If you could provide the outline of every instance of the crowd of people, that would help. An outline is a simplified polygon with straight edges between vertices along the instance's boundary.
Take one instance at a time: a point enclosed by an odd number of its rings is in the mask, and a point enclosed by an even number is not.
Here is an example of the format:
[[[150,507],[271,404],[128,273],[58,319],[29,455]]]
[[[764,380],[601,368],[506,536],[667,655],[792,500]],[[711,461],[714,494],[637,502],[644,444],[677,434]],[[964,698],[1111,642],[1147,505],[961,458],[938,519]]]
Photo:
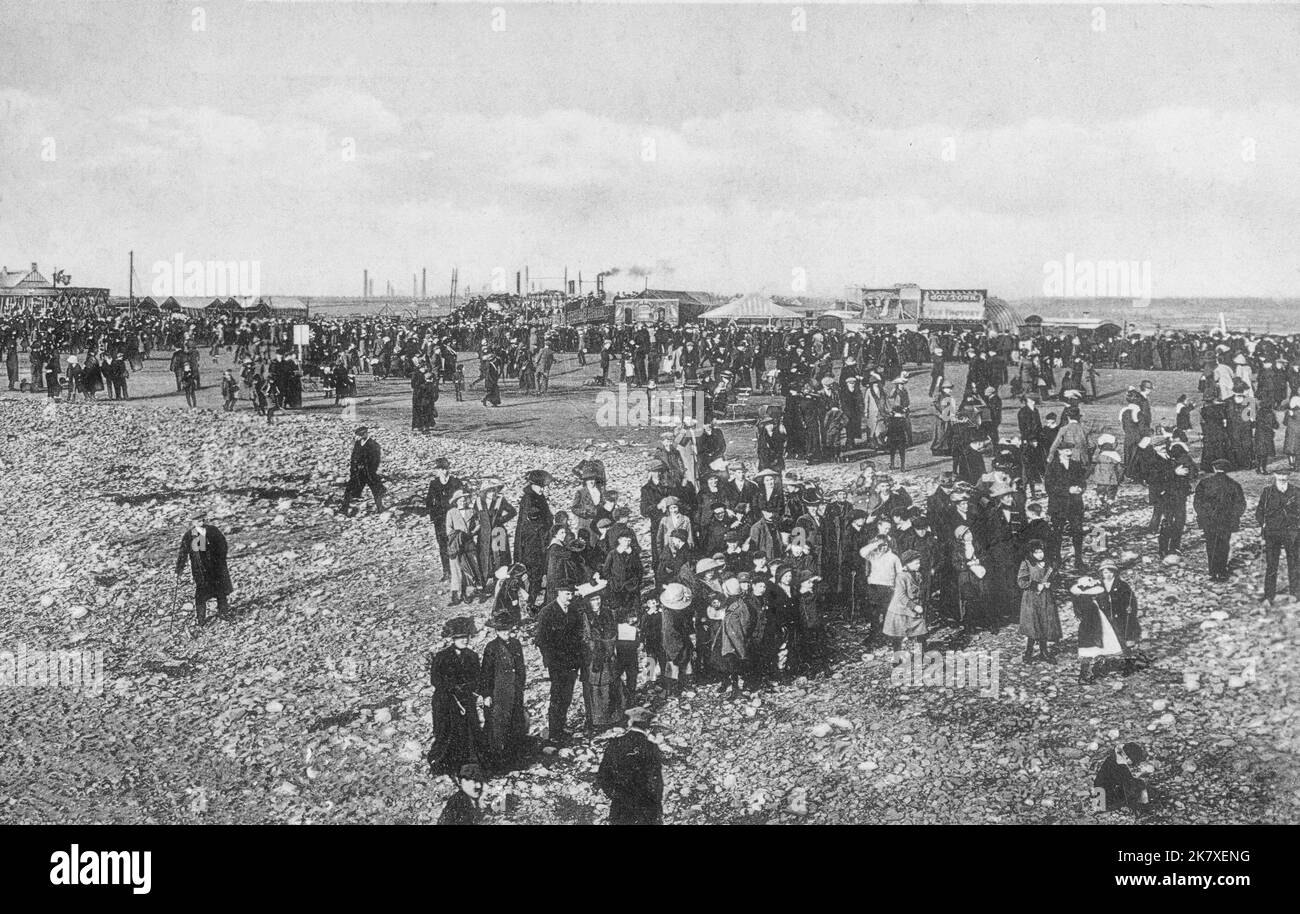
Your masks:
[[[425,501],[452,605],[485,604],[483,621],[468,613],[446,623],[446,646],[429,657],[434,733],[428,764],[458,781],[471,801],[482,780],[518,766],[534,747],[524,702],[528,651],[536,651],[549,679],[546,743],[558,749],[571,739],[571,707],[580,684],[582,729],[592,734],[631,722],[644,737],[650,705],[712,688],[730,700],[796,677],[826,675],[846,632],[872,649],[961,645],[1013,625],[1025,641],[1024,663],[1056,663],[1063,606],[1078,618],[1078,679],[1084,685],[1110,673],[1132,675],[1147,662],[1128,560],[1106,549],[1104,529],[1122,485],[1145,487],[1151,514],[1133,534],[1152,538],[1164,563],[1180,563],[1190,498],[1213,581],[1231,577],[1231,538],[1249,507],[1234,470],[1274,475],[1255,505],[1266,561],[1265,600],[1275,599],[1281,555],[1286,554],[1289,595],[1300,597],[1300,493],[1289,475],[1300,458],[1300,339],[1190,334],[1115,347],[1060,334],[1025,338],[979,331],[921,333],[876,327],[861,333],[799,328],[609,326],[558,330],[542,316],[482,310],[444,322],[410,324],[379,318],[316,321],[301,365],[286,352],[292,325],[273,319],[7,316],[0,330],[14,386],[18,346],[29,345],[47,387],[63,371],[72,394],[92,397],[103,381],[117,393],[116,363],[135,368],[155,350],[172,348],[170,367],[188,400],[199,384],[198,351],[232,345],[245,369],[221,378],[227,409],[245,384],[268,414],[301,406],[303,366],[327,366],[335,396],[347,396],[359,370],[411,378],[413,428],[432,428],[440,384],[466,390],[458,353],[478,350],[484,405],[500,404],[502,378],[516,376],[521,390],[546,394],[556,353],[572,347],[601,367],[592,384],[702,386],[708,393],[703,417],[685,416],[648,455],[639,492],[616,492],[591,440],[576,467],[555,470],[576,491],[571,501],[552,503],[557,477],[548,469],[531,469],[515,502],[505,480],[461,475],[446,458],[435,462]],[[1129,389],[1113,420],[1084,423],[1082,405],[1097,398],[1095,365],[1199,369],[1199,403],[1182,393],[1168,416],[1156,416],[1151,377]],[[615,752],[600,779],[627,821],[658,821],[652,740],[634,739]],[[224,537],[199,519],[181,544],[177,572],[189,561],[199,607],[216,598],[219,616],[229,611]],[[903,486],[907,452],[918,445],[907,364],[929,364],[934,417],[928,447],[952,463],[925,486]],[[736,459],[713,413],[739,388],[768,389],[774,402],[757,418],[755,459]],[[359,427],[341,510],[347,514],[367,488],[382,513],[386,492],[379,441]],[[830,492],[794,465],[836,460],[867,450],[850,485]],[[960,395],[946,374],[952,361],[967,363]],[[1285,465],[1276,469],[1275,433],[1283,427]],[[483,623],[493,632],[481,651],[472,646]],[[1018,406],[1014,421],[1004,415],[1003,390]]]
[[[755,465],[729,457],[721,428],[687,419],[648,456],[642,488],[635,495],[612,490],[592,441],[571,473],[577,491],[564,506],[550,502],[557,477],[543,468],[527,472],[517,506],[503,495],[503,480],[462,477],[441,458],[425,499],[454,604],[489,603],[492,663],[469,646],[478,624],[472,615],[448,623],[450,645],[432,659],[436,732],[429,764],[454,776],[469,764],[494,773],[509,769],[528,753],[529,729],[520,696],[526,683],[525,644],[536,649],[549,678],[548,743],[567,743],[575,688],[581,685],[583,727],[590,734],[623,724],[630,709],[712,687],[731,699],[793,677],[825,675],[834,660],[829,627],[854,625],[868,647],[896,650],[938,639],[950,648],[1013,625],[1025,641],[1024,663],[1056,663],[1066,605],[1077,619],[1078,682],[1138,672],[1147,662],[1135,589],[1126,578],[1135,555],[1115,557],[1095,535],[1125,483],[1146,487],[1153,513],[1131,534],[1152,539],[1166,564],[1180,563],[1189,500],[1204,538],[1210,580],[1229,579],[1231,539],[1248,507],[1243,489],[1228,473],[1239,468],[1203,434],[1201,460],[1192,459],[1185,408],[1167,429],[1152,418],[1150,379],[1132,389],[1116,419],[1125,445],[1110,430],[1094,435],[1080,423],[1081,390],[1067,388],[1060,416],[1042,417],[1034,394],[1023,394],[1014,435],[1001,435],[1002,422],[973,409],[955,420],[947,438],[954,462],[924,494],[912,494],[873,460],[864,461],[850,486],[830,492],[786,466],[792,458],[780,413],[762,418]],[[1266,555],[1265,600],[1275,599],[1281,554],[1287,555],[1288,594],[1300,597],[1300,496],[1288,466],[1271,469],[1273,479],[1254,505]],[[1259,389],[1240,377],[1211,386],[1217,365],[1200,385],[1207,407],[1230,395],[1255,399]],[[835,401],[857,375],[822,375],[816,395]],[[378,477],[378,460],[354,459],[353,495]],[[967,383],[968,390],[1002,385],[995,366]],[[1095,560],[1085,561],[1084,540],[1091,530]],[[648,536],[638,536],[632,526],[638,516],[648,522]],[[358,429],[358,454],[365,453],[369,432]],[[1230,349],[1220,353],[1219,366],[1236,363]],[[937,397],[951,396],[951,386],[941,377]]]

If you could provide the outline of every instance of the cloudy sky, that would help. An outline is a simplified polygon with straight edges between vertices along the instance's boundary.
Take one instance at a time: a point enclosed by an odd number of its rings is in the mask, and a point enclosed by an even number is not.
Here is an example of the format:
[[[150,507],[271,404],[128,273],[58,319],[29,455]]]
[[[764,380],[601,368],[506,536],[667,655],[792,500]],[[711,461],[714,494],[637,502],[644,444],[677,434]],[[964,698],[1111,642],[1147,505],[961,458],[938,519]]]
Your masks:
[[[788,294],[800,276],[811,294],[839,295],[847,284],[915,281],[926,287],[983,287],[1011,299],[1042,293],[1045,263],[1065,259],[1151,261],[1154,295],[1300,295],[1300,54],[1300,11],[1293,7],[1108,7],[1100,31],[1091,6],[807,6],[803,32],[790,5],[505,5],[503,22],[489,5],[252,2],[29,3],[0,0],[0,259],[11,268],[33,261],[124,294],[129,247],[147,284],[155,260],[260,260],[263,290],[303,294],[360,294],[362,268],[407,294],[413,273],[427,266],[433,291],[444,292],[452,264],[473,288],[528,265],[534,278],[620,268],[612,287],[652,286]]]

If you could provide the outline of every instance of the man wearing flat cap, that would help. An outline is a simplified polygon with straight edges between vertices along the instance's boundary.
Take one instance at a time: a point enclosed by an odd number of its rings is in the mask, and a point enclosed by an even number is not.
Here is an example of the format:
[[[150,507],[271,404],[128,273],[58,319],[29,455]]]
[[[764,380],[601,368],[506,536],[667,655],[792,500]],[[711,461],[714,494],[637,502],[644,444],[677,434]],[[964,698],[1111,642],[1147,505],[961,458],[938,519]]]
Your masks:
[[[438,825],[477,825],[482,816],[480,801],[485,787],[485,775],[478,764],[465,764],[457,773],[458,791],[448,800],[438,821]]]
[[[567,719],[577,678],[587,659],[587,622],[580,607],[574,605],[575,584],[564,581],[556,587],[554,599],[549,602],[538,612],[534,632],[534,642],[540,652],[550,678],[550,695],[548,713],[548,739],[552,744],[561,745],[567,740]]]
[[[610,825],[662,825],[662,805],[663,787],[661,750],[649,737],[647,729],[654,715],[648,708],[638,707],[627,711],[628,729],[624,734],[609,741],[596,776],[596,784],[611,800],[609,820]]]
[[[450,566],[447,548],[446,518],[451,506],[450,494],[466,488],[464,481],[451,472],[450,461],[444,457],[438,457],[433,464],[433,477],[427,489],[425,503],[430,520],[434,526],[434,530],[439,549],[443,582],[448,581],[450,577]]]
[[[1231,534],[1240,530],[1240,519],[1247,506],[1242,486],[1227,474],[1233,466],[1229,460],[1221,458],[1212,463],[1214,472],[1198,482],[1193,499],[1193,508],[1204,533],[1210,581],[1220,582],[1228,580],[1228,563]]]
[[[1261,535],[1264,543],[1266,565],[1264,602],[1270,605],[1275,595],[1281,552],[1285,550],[1287,560],[1288,590],[1292,597],[1300,597],[1300,489],[1293,485],[1290,470],[1277,470],[1273,483],[1262,491],[1256,509],[1256,518],[1261,527]]]

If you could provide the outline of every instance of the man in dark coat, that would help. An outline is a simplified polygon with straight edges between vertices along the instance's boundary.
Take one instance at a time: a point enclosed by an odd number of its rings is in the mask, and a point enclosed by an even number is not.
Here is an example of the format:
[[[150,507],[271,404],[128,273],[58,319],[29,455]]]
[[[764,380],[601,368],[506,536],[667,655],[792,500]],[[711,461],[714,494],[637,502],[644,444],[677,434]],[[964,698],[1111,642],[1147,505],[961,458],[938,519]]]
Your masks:
[[[207,523],[205,516],[199,515],[193,519],[191,528],[186,531],[182,538],[176,563],[176,573],[178,578],[188,560],[195,586],[194,603],[198,626],[203,627],[207,621],[206,613],[208,600],[216,600],[218,617],[229,615],[228,596],[233,590],[227,562],[227,541],[218,528]]]
[[[596,785],[611,799],[609,825],[662,825],[662,798],[663,794],[662,757],[659,747],[649,738],[646,728],[654,716],[647,708],[633,708],[627,712],[629,727],[624,734],[609,741],[596,776]]]
[[[978,436],[970,439],[954,452],[954,471],[957,478],[972,485],[978,483],[986,471],[983,450],[988,439]]]
[[[573,604],[575,585],[566,582],[558,586],[554,600],[542,607],[537,616],[534,632],[534,642],[540,652],[550,678],[550,694],[548,712],[548,740],[553,744],[562,744],[567,738],[566,723],[579,670],[583,668],[587,654],[586,620],[581,610]]]
[[[545,575],[546,565],[545,553],[553,523],[553,515],[544,490],[554,478],[545,470],[532,470],[526,476],[526,485],[520,501],[514,548],[514,560],[526,566],[531,592],[539,598],[542,594],[541,584]]]
[[[1227,474],[1233,465],[1227,458],[1220,458],[1212,464],[1214,472],[1198,482],[1193,499],[1193,507],[1204,533],[1209,573],[1211,581],[1225,581],[1228,577],[1228,558],[1231,534],[1240,529],[1240,519],[1247,506],[1242,486]]]
[[[442,581],[447,581],[449,577],[448,538],[446,527],[446,516],[451,506],[449,498],[452,493],[467,488],[462,480],[450,472],[450,462],[446,457],[440,457],[433,462],[434,476],[427,490],[425,502],[429,517],[434,526],[434,530],[438,545],[442,567]],[[483,569],[484,573],[491,573],[495,568]]]
[[[640,489],[640,514],[649,520],[651,535],[652,565],[657,566],[660,554],[659,541],[657,533],[659,522],[664,512],[657,507],[663,499],[671,495],[677,495],[679,491],[664,479],[668,468],[661,460],[653,459],[649,466],[649,475],[647,481]]]
[[[1288,566],[1288,591],[1294,597],[1300,597],[1300,503],[1300,488],[1291,485],[1289,470],[1280,470],[1274,473],[1274,484],[1262,490],[1256,510],[1256,518],[1260,525],[1265,549],[1266,566],[1264,602],[1270,605],[1275,595],[1281,552],[1285,550]]]
[[[1158,496],[1160,503],[1160,524],[1158,530],[1158,551],[1162,558],[1181,549],[1181,539],[1186,524],[1187,508],[1186,504],[1198,472],[1185,444],[1175,441],[1169,448],[1170,469],[1164,477]]]
[[[766,416],[759,420],[759,431],[757,437],[757,470],[771,469],[780,472],[785,469],[786,434],[775,417]]]
[[[1063,444],[1057,451],[1056,457],[1048,463],[1045,471],[1044,482],[1048,497],[1048,512],[1054,532],[1053,540],[1056,548],[1053,564],[1060,566],[1060,547],[1063,542],[1065,528],[1069,526],[1074,550],[1076,568],[1081,568],[1083,563],[1083,530],[1084,516],[1083,493],[1086,485],[1087,468],[1074,457],[1071,445]]]
[[[369,429],[364,426],[356,427],[354,444],[350,459],[350,474],[340,512],[345,515],[348,513],[352,500],[360,496],[363,490],[368,487],[372,494],[377,512],[381,513],[385,510],[383,500],[386,489],[378,473],[381,457],[380,444],[369,436]]]

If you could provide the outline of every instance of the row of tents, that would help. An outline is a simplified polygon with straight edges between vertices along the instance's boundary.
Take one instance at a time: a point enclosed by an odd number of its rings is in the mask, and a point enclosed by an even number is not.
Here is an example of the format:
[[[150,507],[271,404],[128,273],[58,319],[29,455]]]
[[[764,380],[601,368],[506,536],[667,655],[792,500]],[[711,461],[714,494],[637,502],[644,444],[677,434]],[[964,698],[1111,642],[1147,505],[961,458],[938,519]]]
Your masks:
[[[113,303],[117,308],[126,309],[133,307],[140,310],[191,316],[201,316],[224,313],[245,317],[280,317],[294,319],[308,317],[308,306],[300,299],[288,296],[201,297],[185,296],[170,296],[164,297],[144,296],[131,302],[124,298],[115,299]]]

